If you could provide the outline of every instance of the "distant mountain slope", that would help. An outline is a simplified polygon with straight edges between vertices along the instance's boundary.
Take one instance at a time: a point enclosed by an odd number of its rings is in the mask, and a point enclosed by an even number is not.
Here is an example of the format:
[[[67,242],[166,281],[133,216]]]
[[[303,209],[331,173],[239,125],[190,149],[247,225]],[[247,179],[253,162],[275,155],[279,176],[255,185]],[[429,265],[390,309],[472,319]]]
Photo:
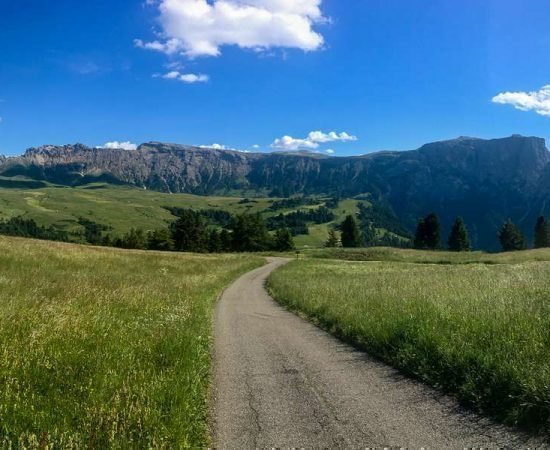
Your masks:
[[[536,216],[550,209],[550,154],[542,138],[513,136],[509,138],[490,140],[466,138],[428,144],[417,150],[404,152],[382,152],[356,157],[332,158],[300,153],[246,153],[153,142],[141,145],[136,151],[89,148],[79,144],[71,146],[48,146],[29,149],[23,156],[0,160],[0,175],[6,177],[19,175],[66,185],[80,185],[99,180],[133,185],[166,192],[181,192],[205,195],[241,192],[287,196],[298,193],[335,195],[347,197],[368,193],[376,200],[390,207],[407,226],[413,228],[418,217],[432,211],[439,213],[446,228],[456,215],[462,215],[471,228],[474,241],[480,247],[492,249],[497,248],[496,231],[504,219],[512,218],[530,235]]]

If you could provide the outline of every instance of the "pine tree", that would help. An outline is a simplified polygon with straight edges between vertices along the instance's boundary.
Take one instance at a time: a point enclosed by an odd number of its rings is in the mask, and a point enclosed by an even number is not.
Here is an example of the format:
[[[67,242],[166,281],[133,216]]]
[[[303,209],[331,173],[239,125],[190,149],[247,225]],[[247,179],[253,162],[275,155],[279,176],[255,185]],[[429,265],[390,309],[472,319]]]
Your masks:
[[[174,243],[171,236],[170,231],[166,228],[160,229],[149,232],[147,236],[147,248],[151,250],[164,251],[169,251],[173,250]]]
[[[325,247],[330,248],[334,248],[339,246],[339,239],[335,230],[330,228],[328,238],[325,244]]]
[[[414,241],[414,247],[417,249],[435,250],[441,248],[441,228],[438,216],[434,213],[427,215],[424,219],[419,220]]]
[[[285,227],[277,229],[275,233],[274,247],[276,251],[282,252],[291,251],[295,249],[294,241],[291,233],[289,229]]]
[[[220,232],[214,229],[212,229],[209,234],[209,236],[208,249],[210,253],[220,253],[222,250],[222,242]]]
[[[550,247],[550,224],[545,222],[545,218],[546,217],[542,216],[538,218],[535,229],[534,248],[546,248]]]
[[[145,233],[142,229],[135,228],[131,228],[128,233],[124,235],[121,241],[121,246],[126,249],[147,249],[147,241]]]
[[[344,221],[341,226],[341,240],[343,248],[354,248],[361,247],[362,243],[362,239],[357,223],[355,219],[352,215],[348,215]]]
[[[232,251],[232,238],[230,233],[225,229],[223,229],[220,234],[221,251],[225,252],[229,252]]]
[[[255,252],[268,250],[272,245],[271,237],[268,232],[265,222],[260,214],[242,214],[233,218],[231,226],[232,232],[232,246],[234,251],[241,252]]]
[[[172,226],[171,231],[174,242],[174,247],[177,251],[192,252],[204,252],[208,250],[208,233],[205,221],[201,214],[192,210],[182,210],[179,214],[179,218]]]
[[[515,224],[508,220],[502,227],[499,232],[498,235],[503,251],[516,251],[523,250],[527,249],[527,243],[525,237]]]
[[[449,250],[459,252],[464,252],[471,251],[471,243],[468,232],[462,217],[458,217],[455,221],[448,239],[448,246]]]

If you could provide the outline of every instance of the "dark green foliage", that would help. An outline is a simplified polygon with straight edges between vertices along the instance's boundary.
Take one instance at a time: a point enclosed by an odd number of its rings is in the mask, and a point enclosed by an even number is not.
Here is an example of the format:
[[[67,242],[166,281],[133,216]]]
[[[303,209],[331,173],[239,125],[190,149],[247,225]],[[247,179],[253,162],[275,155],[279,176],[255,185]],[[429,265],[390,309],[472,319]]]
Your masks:
[[[293,235],[304,235],[309,234],[307,223],[311,222],[316,224],[320,224],[332,222],[336,217],[333,212],[324,206],[318,208],[310,210],[301,210],[287,214],[280,214],[274,217],[270,217],[267,221],[267,226],[269,230],[275,230],[284,227],[289,228]]]
[[[449,236],[448,241],[448,246],[449,250],[454,251],[460,252],[465,251],[471,251],[472,247],[468,232],[466,226],[462,217],[458,217],[455,221]]]
[[[203,209],[195,211],[199,214],[211,225],[216,225],[225,228],[229,226],[232,219],[232,215],[229,211],[213,209],[204,210]],[[164,207],[169,211],[175,216],[180,217],[183,211],[190,210],[186,208],[170,207]]]
[[[328,199],[325,204],[327,208],[332,209],[334,209],[338,208],[340,202],[340,198],[338,197],[333,197],[329,199]]]
[[[343,248],[354,248],[361,247],[363,243],[361,234],[359,228],[355,219],[352,215],[348,215],[344,221],[341,226],[341,240]]]
[[[410,232],[399,220],[391,210],[377,203],[373,203],[369,205],[361,202],[358,205],[360,211],[359,215],[359,219],[363,233],[366,234],[365,230],[369,225],[375,228],[384,229],[390,232],[409,239],[411,236]]]
[[[79,217],[78,224],[84,227],[84,237],[86,241],[90,244],[95,245],[99,245],[103,243],[103,232],[110,230],[110,227],[103,225],[82,217]]]
[[[335,248],[339,246],[340,242],[340,241],[335,230],[330,228],[328,238],[325,244],[325,247],[330,248]]]
[[[270,248],[272,243],[264,221],[260,214],[241,214],[234,217],[231,225],[232,235],[232,247],[234,251],[241,252],[249,252],[264,251]]]
[[[416,249],[435,250],[441,248],[441,228],[438,216],[434,213],[427,215],[424,219],[419,220],[414,241],[414,246]]]
[[[269,210],[273,211],[277,211],[285,209],[294,209],[303,206],[314,205],[319,204],[318,200],[314,198],[299,196],[301,197],[294,197],[273,202],[269,209]]]
[[[0,234],[12,236],[32,238],[45,240],[68,241],[68,233],[52,226],[46,227],[39,225],[32,219],[26,219],[19,216],[10,219],[6,221],[0,221]]]
[[[142,229],[136,228],[131,228],[121,239],[116,240],[115,246],[120,247],[126,249],[140,249],[142,250],[147,249],[147,238],[145,233]]]
[[[377,236],[376,229],[372,223],[368,223],[364,226],[362,222],[362,233],[364,245],[369,246],[375,246],[377,243]]]
[[[223,251],[222,244],[221,234],[218,230],[214,229],[213,229],[209,231],[208,246],[208,251],[211,253],[218,253]]]
[[[545,221],[545,217],[543,216],[538,218],[535,229],[534,248],[545,248],[550,247],[550,224]]]
[[[221,251],[224,252],[228,252],[232,251],[232,237],[230,233],[226,229],[222,229],[220,233],[220,241]]]
[[[288,228],[281,228],[276,231],[274,241],[274,248],[276,251],[283,252],[294,250],[295,246],[292,235]]]
[[[164,251],[170,251],[174,249],[174,243],[169,229],[165,228],[147,232],[147,249],[151,250]]]
[[[517,226],[512,222],[509,219],[502,227],[499,232],[498,235],[501,245],[503,251],[519,251],[527,249],[527,242],[524,236]]]
[[[171,232],[174,243],[175,250],[189,252],[206,252],[208,249],[208,231],[206,221],[201,213],[193,210],[181,210],[179,214],[179,219],[171,225]]]

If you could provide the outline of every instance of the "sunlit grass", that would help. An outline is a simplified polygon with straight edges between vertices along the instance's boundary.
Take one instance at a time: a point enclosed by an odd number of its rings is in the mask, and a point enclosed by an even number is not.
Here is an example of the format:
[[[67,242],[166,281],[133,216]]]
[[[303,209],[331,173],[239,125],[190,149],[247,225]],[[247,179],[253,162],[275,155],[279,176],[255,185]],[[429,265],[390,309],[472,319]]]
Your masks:
[[[239,275],[261,264],[262,259],[248,256],[201,256],[123,251],[0,237],[0,446],[18,448],[172,448],[207,445],[206,402],[210,363],[211,313],[217,297],[223,288]]]
[[[463,401],[506,422],[530,428],[549,428],[550,402],[550,262],[528,262],[492,265],[484,264],[421,264],[390,262],[356,262],[311,259],[294,262],[274,273],[268,283],[276,299],[291,309],[301,312],[331,332],[381,358],[408,373],[455,394]],[[502,255],[499,262],[532,257],[550,260],[550,250]],[[464,262],[464,256],[456,256],[458,262]],[[426,255],[419,254],[420,259],[425,262]],[[414,260],[412,252],[405,254]]]

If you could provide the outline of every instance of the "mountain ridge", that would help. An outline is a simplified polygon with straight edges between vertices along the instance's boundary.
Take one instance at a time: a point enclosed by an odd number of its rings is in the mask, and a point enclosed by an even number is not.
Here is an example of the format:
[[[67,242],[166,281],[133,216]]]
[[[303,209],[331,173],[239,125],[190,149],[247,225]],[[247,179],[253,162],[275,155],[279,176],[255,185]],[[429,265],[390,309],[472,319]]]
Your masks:
[[[23,176],[68,186],[82,185],[95,181],[103,181],[172,193],[188,193],[202,195],[232,194],[286,197],[298,194],[309,195],[328,195],[343,198],[365,194],[392,210],[405,225],[412,229],[418,217],[435,210],[441,217],[446,228],[456,215],[462,215],[471,227],[474,241],[484,248],[496,248],[496,231],[502,222],[508,218],[517,221],[528,234],[536,216],[543,213],[550,204],[550,153],[543,138],[514,135],[507,138],[485,140],[467,137],[425,144],[418,149],[407,151],[384,151],[355,156],[334,157],[300,152],[247,153],[233,150],[209,149],[188,145],[151,142],[142,144],[135,150],[89,148],[81,144],[61,146],[45,146],[28,149],[22,156],[0,159],[0,176],[8,177]]]

